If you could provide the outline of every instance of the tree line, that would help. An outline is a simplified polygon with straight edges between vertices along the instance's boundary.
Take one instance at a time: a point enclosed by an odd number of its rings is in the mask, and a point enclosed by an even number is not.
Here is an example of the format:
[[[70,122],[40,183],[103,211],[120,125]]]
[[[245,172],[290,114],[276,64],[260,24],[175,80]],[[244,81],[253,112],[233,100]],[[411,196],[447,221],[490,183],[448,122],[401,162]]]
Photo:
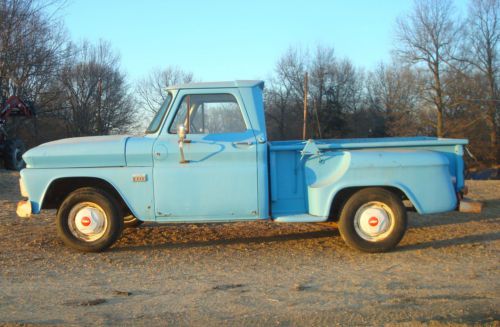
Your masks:
[[[307,137],[324,138],[358,137],[411,136],[419,135],[468,138],[474,158],[469,161],[474,164],[497,164],[500,158],[499,131],[500,127],[499,64],[499,24],[500,0],[469,0],[466,17],[460,18],[451,0],[415,0],[412,9],[399,17],[395,23],[392,60],[368,71],[353,64],[350,58],[338,58],[332,46],[321,45],[313,49],[291,47],[278,58],[271,76],[266,80],[265,105],[270,140],[302,138],[303,110],[305,95],[308,101]],[[142,79],[131,85],[120,67],[120,57],[109,42],[100,41],[95,44],[84,41],[77,44],[69,40],[62,20],[57,18],[57,7],[64,4],[59,0],[0,0],[0,94],[2,102],[10,95],[18,95],[38,111],[35,121],[13,120],[9,131],[30,140],[31,145],[62,137],[119,133],[136,131],[144,124],[143,119],[157,110],[166,96],[165,86],[199,80],[192,73],[174,66],[154,69]],[[304,95],[304,76],[308,73],[308,92]]]
[[[336,57],[333,47],[320,46],[315,49],[290,48],[277,62],[274,73],[266,92],[266,107],[271,136],[276,139],[301,138],[304,95],[304,74],[309,73],[309,86],[308,137],[334,138],[339,137],[370,137],[426,135],[431,136],[465,138],[470,139],[470,148],[479,162],[489,164],[499,163],[500,154],[498,139],[500,114],[499,79],[499,45],[500,33],[499,12],[500,0],[473,0],[469,2],[467,18],[459,19],[451,0],[416,0],[410,12],[400,17],[396,23],[393,56],[391,63],[382,63],[372,70],[367,72],[355,66],[349,59]]]
[[[10,95],[17,95],[37,113],[33,120],[13,119],[8,127],[11,135],[20,134],[31,146],[61,137],[107,134],[125,132],[135,126],[137,110],[133,94],[127,81],[125,73],[118,67],[120,59],[109,42],[100,41],[95,44],[84,41],[77,44],[69,40],[61,19],[57,17],[60,7],[66,5],[62,0],[0,0],[0,104],[4,102]]]

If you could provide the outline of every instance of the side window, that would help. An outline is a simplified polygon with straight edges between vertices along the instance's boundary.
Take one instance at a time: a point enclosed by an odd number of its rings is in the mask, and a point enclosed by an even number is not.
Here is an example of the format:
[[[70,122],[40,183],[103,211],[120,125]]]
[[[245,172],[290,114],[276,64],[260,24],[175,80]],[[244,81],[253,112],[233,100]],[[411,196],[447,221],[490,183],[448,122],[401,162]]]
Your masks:
[[[234,96],[230,94],[199,94],[195,95],[188,95],[184,96],[175,116],[174,120],[169,129],[169,133],[175,134],[179,125],[184,125],[191,134],[210,134],[233,133],[243,132],[247,130],[240,108]],[[189,107],[189,118],[187,114]]]

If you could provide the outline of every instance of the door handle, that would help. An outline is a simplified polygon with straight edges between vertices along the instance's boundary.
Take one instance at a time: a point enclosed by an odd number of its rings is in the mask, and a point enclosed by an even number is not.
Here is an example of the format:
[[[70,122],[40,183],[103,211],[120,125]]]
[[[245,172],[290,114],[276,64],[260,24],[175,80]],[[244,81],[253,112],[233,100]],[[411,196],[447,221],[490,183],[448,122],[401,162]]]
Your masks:
[[[231,143],[235,146],[249,146],[253,145],[253,142],[249,141],[244,141],[246,142],[233,142]]]

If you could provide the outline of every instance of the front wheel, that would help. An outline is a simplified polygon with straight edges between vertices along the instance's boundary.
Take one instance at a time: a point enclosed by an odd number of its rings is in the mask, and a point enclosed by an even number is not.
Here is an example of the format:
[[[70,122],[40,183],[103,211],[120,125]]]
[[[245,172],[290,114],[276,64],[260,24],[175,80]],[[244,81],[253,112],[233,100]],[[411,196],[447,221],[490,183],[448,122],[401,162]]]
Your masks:
[[[342,237],[349,246],[364,252],[384,252],[393,249],[400,241],[404,235],[407,225],[407,217],[406,210],[401,200],[397,195],[390,191],[382,188],[365,188],[353,194],[347,201],[342,209],[339,221],[339,229]]]
[[[56,224],[59,236],[67,245],[75,249],[86,252],[99,252],[104,250],[111,246],[121,235],[124,225],[122,212],[116,200],[106,192],[95,188],[85,187],[73,191],[62,203],[57,213]]]

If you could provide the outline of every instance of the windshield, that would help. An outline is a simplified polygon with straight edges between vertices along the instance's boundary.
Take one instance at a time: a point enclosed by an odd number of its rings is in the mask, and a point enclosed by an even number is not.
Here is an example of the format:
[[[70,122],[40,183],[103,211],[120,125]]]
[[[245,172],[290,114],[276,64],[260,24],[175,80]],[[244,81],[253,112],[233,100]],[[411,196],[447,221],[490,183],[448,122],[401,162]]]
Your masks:
[[[159,128],[171,101],[172,97],[173,96],[169,93],[165,101],[154,117],[150,124],[145,133],[148,134],[155,133]]]

